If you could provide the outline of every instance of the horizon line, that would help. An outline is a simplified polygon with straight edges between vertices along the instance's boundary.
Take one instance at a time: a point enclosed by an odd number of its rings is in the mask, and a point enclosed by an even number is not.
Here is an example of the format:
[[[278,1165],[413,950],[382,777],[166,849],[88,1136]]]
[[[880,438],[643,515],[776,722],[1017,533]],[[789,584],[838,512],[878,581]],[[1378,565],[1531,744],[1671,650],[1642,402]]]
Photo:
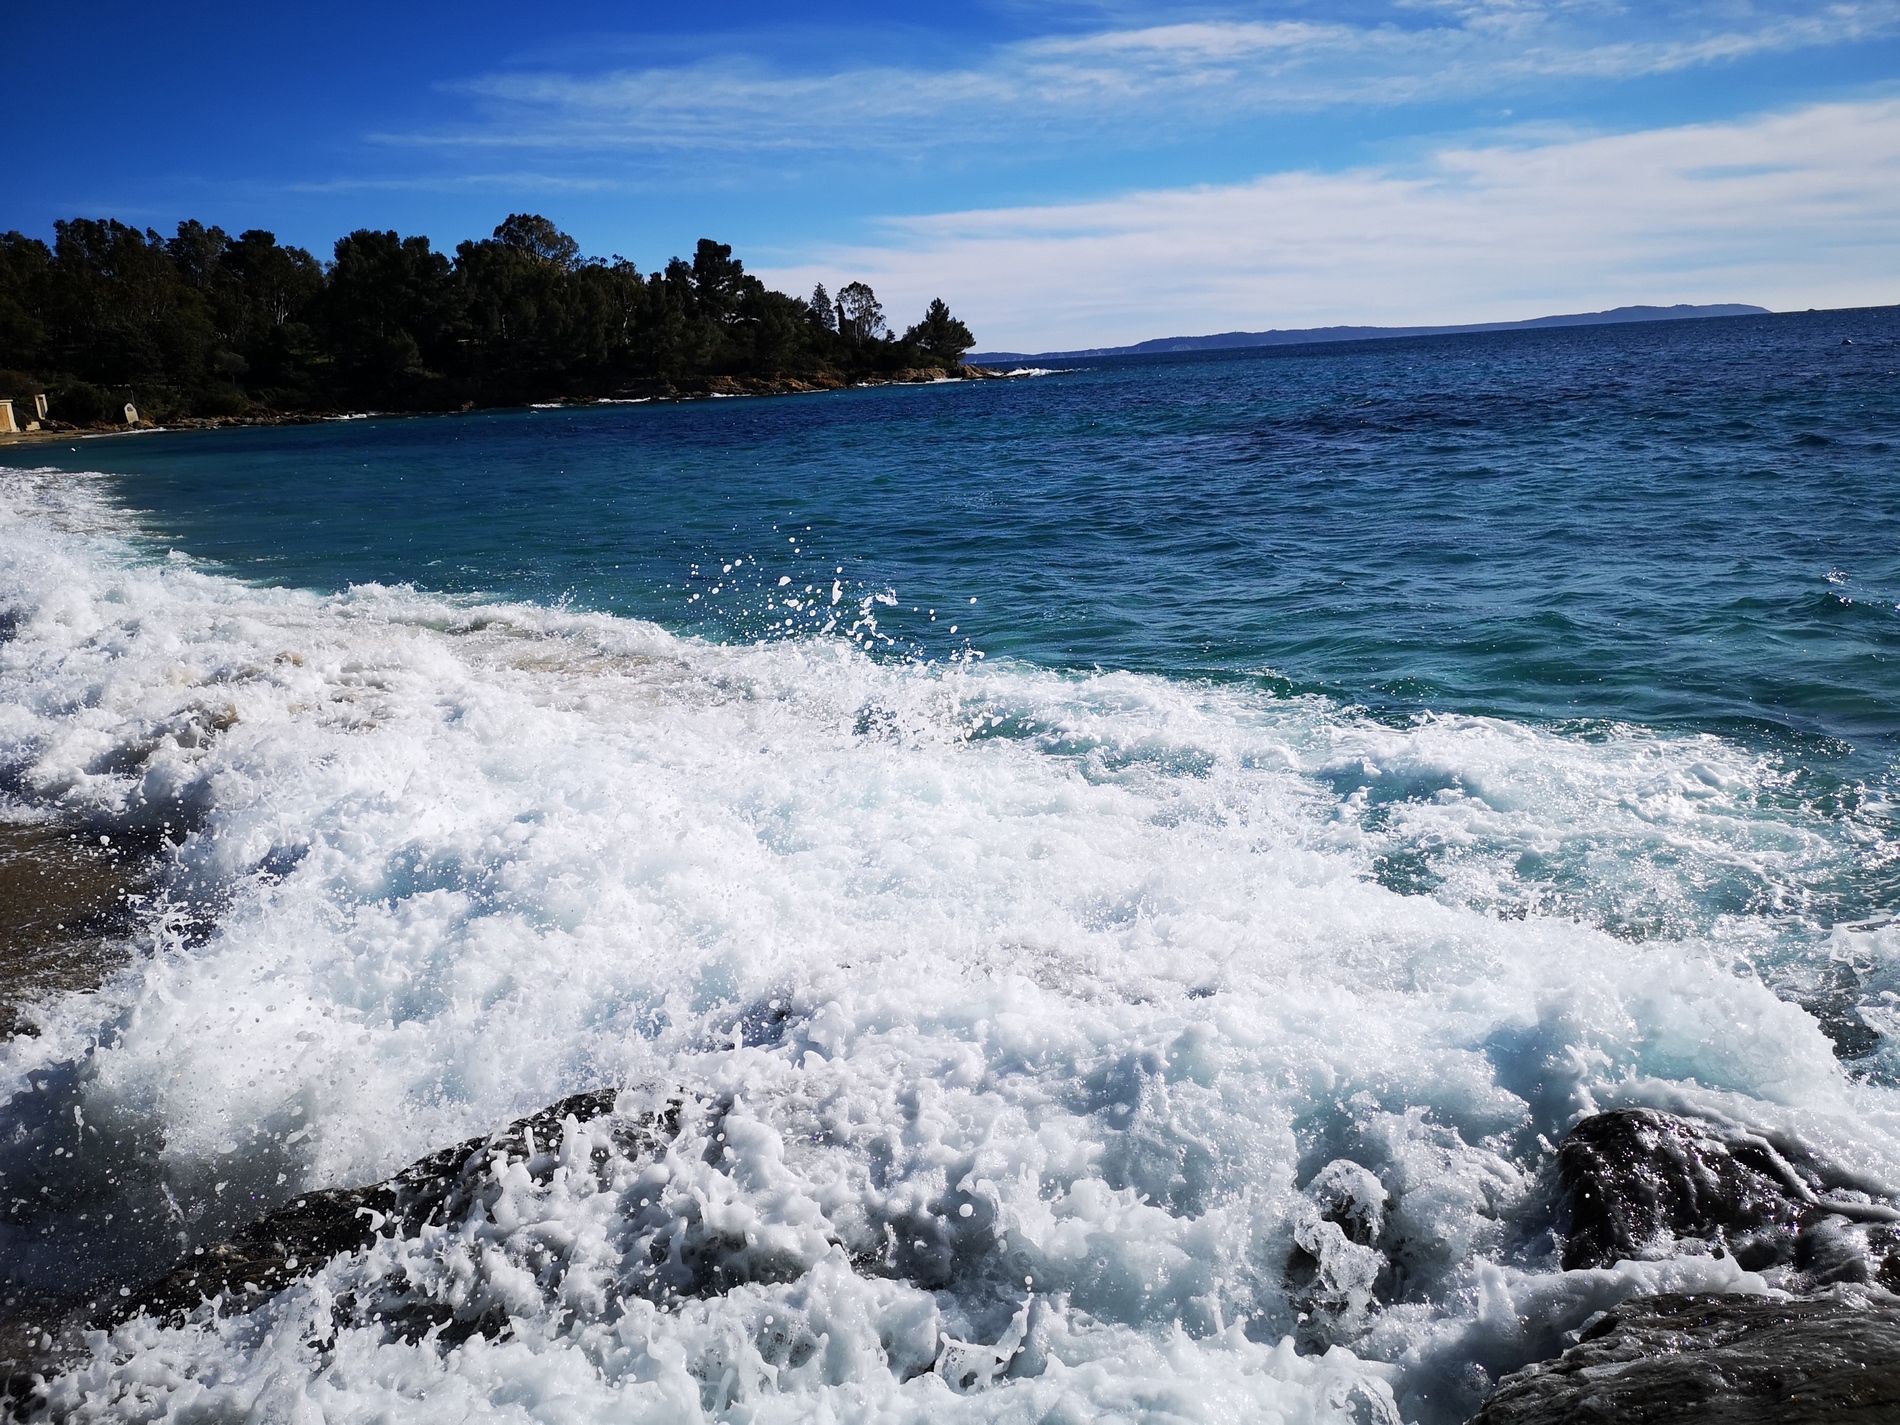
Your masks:
[[[1151,338],[1121,345],[1033,352],[1012,350],[972,351],[966,361],[1002,360],[1081,359],[1122,355],[1149,355],[1281,345],[1339,343],[1424,336],[1692,320],[1708,320],[1868,309],[1859,307],[1790,309],[1784,312],[1748,303],[1678,303],[1669,305],[1631,304],[1595,311],[1552,314],[1529,318],[1487,322],[1397,326],[1343,323],[1301,328],[1273,328]]]

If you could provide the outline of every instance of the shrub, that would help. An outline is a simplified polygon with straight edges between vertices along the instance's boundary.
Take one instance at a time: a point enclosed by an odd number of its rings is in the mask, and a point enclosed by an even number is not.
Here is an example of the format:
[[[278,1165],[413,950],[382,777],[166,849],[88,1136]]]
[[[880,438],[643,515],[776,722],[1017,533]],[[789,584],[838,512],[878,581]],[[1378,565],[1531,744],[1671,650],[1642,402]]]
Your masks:
[[[229,384],[216,384],[208,387],[196,394],[192,402],[193,414],[206,417],[222,417],[239,415],[248,409],[249,403],[244,393],[237,386]]]
[[[113,410],[108,395],[89,382],[73,381],[49,395],[49,417],[72,425],[89,425],[103,423],[112,415],[122,416],[122,410]]]
[[[32,396],[46,390],[45,385],[24,372],[9,370],[0,370],[0,399],[12,399],[18,402],[24,402],[30,408]]]

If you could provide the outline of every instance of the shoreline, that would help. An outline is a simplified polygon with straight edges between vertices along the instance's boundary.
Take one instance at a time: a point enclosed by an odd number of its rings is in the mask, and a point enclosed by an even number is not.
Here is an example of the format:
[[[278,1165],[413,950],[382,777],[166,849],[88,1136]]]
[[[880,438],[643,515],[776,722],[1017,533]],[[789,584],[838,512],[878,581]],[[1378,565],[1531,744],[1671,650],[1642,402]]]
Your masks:
[[[0,1047],[41,1034],[37,1010],[59,997],[96,991],[135,958],[141,910],[157,883],[162,861],[155,848],[118,834],[108,836],[69,821],[0,822],[0,1004]],[[57,1373],[79,1358],[76,1345],[62,1324],[82,1298],[74,1293],[35,1288],[9,1274],[0,1274],[0,1418],[8,1418],[31,1393],[34,1381]],[[0,1232],[31,1222],[29,1199],[15,1197],[0,1205]]]
[[[261,408],[232,416],[188,416],[162,422],[141,420],[137,425],[74,426],[0,433],[0,449],[43,443],[142,434],[323,424],[369,419],[463,415],[492,411],[587,409],[603,406],[672,403],[734,398],[809,394],[900,385],[926,385],[1012,379],[1012,373],[987,367],[964,365],[951,375],[940,368],[908,369],[852,380],[829,375],[757,377],[712,376],[654,380],[630,384],[614,396],[531,401],[434,409],[350,411],[283,411]]]
[[[6,906],[0,943],[0,1040],[39,1033],[33,1018],[34,1007],[59,994],[93,990],[130,957],[125,941],[136,931],[136,908],[154,883],[157,861],[147,851],[63,822],[0,822],[0,903]]]
[[[15,1039],[4,1252],[30,1317],[0,1318],[0,1397],[21,1381],[22,1418],[223,1410],[507,1410],[528,1378],[551,1413],[627,1415],[672,1382],[685,1410],[741,1360],[748,1410],[777,1411],[1098,1408],[1138,1397],[1452,1425],[1599,1381],[1649,1341],[1764,1330],[1725,1287],[1811,1293],[1819,1271],[1882,1278],[1897,1245],[1866,1209],[1900,1209],[1900,1141],[1874,1115],[1900,1099],[1886,1008],[1890,747],[1874,739],[1900,688],[1864,651],[1885,630],[1876,515],[1892,472],[1865,436],[1893,387],[1887,349],[1822,361],[1793,337],[1760,355],[1749,334],[1703,343],[1710,394],[1656,434],[1683,378],[1587,348],[1564,360],[1354,365],[1088,369],[1061,383],[654,413],[513,410],[520,419],[86,453],[6,478],[10,701],[15,815],[157,854],[160,891],[101,990],[35,1002],[41,1037]],[[683,1132],[639,1159],[615,1135],[678,1094]],[[941,656],[953,617],[990,660],[935,672],[901,645]],[[1809,411],[1788,431],[1785,391],[1838,368]],[[1737,430],[1783,432],[1736,479]],[[1863,1037],[1833,1053],[1808,999]],[[812,610],[834,637],[769,642]],[[617,1118],[572,1096],[630,1090]],[[1843,1335],[1859,1316],[1789,1306]],[[1618,1308],[1675,1289],[1700,1305]],[[1679,1371],[1712,1382],[1736,1352]],[[874,617],[894,652],[857,648]]]

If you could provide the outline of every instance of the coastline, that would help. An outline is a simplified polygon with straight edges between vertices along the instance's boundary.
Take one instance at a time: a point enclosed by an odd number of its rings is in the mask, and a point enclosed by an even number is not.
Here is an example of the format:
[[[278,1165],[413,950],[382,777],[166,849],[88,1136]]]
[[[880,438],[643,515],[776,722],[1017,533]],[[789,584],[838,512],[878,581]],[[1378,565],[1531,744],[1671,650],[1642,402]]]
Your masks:
[[[517,410],[504,418],[0,458],[134,475],[10,474],[8,701],[35,713],[18,793],[67,788],[64,829],[154,852],[171,905],[99,990],[32,1005],[43,1036],[12,1040],[28,1133],[5,1157],[16,1300],[0,1300],[0,1417],[129,1412],[153,1379],[220,1382],[241,1415],[276,1377],[352,1409],[366,1363],[389,1363],[432,1402],[494,1399],[499,1360],[603,1414],[636,1407],[660,1356],[618,1355],[630,1320],[678,1369],[683,1401],[730,1369],[732,1341],[777,1365],[823,1330],[871,1365],[842,1381],[764,1377],[748,1401],[814,1413],[846,1389],[922,1419],[957,1384],[1045,1412],[1108,1350],[1101,1391],[1317,1409],[1335,1388],[1363,1420],[1532,1425],[1597,1390],[1617,1400],[1763,1375],[1900,1383],[1900,1313],[1900,1152],[1871,1128],[1895,1078],[1880,1032],[1891,961],[1878,849],[1897,840],[1877,787],[1893,755],[1806,736],[1795,718],[1896,705],[1889,673],[1861,656],[1899,596],[1878,542],[1887,348],[1757,350],[1742,336],[1619,345],[1632,382],[1579,403],[1551,470],[1550,392],[1586,388],[1601,352],[1440,366],[1318,356],[1310,380],[1261,363],[1162,362],[1011,389],[617,415]],[[991,657],[953,671],[798,637],[808,603],[935,642],[956,616]],[[1735,429],[1782,430],[1780,392],[1821,362],[1850,376],[1761,481],[1661,478],[1729,470]],[[1644,435],[1695,356],[1712,389],[1663,444]],[[1708,691],[1774,705],[1787,724],[1737,724]],[[111,535],[173,524],[189,564]],[[1787,544],[1785,508],[1798,501],[1827,566]],[[672,637],[689,586],[717,637]],[[654,1150],[634,1135],[676,1095],[682,1112]],[[174,850],[135,831],[166,816],[189,833]],[[1820,649],[1760,666],[1795,633]],[[876,1323],[916,1323],[894,1356]],[[1753,603],[1730,607],[1736,557]]]
[[[20,1034],[35,1035],[32,1007],[55,994],[94,989],[126,958],[123,941],[134,929],[134,908],[153,882],[154,858],[116,840],[89,834],[63,823],[0,823],[0,900],[7,908],[0,950],[0,1041]]]
[[[499,410],[587,408],[603,405],[670,403],[727,398],[808,394],[896,385],[922,385],[1010,379],[1009,371],[964,364],[953,375],[942,368],[908,368],[853,380],[826,373],[799,376],[750,377],[718,375],[632,382],[610,397],[522,401],[505,404],[361,412],[255,410],[229,416],[181,417],[161,422],[141,420],[137,425],[114,424],[79,427],[55,423],[59,428],[0,433],[0,449],[81,438],[150,433],[306,425],[370,418],[450,415]]]
[[[155,887],[161,862],[154,846],[130,843],[123,835],[100,834],[65,821],[0,822],[0,905],[5,907],[0,944],[0,1048],[41,1034],[36,1009],[59,996],[93,991],[132,959],[140,908]],[[79,1297],[0,1277],[0,1417],[10,1418],[41,1384],[82,1357],[76,1336],[67,1329]],[[19,1212],[26,1202],[18,1197],[0,1205],[0,1234],[29,1220]]]

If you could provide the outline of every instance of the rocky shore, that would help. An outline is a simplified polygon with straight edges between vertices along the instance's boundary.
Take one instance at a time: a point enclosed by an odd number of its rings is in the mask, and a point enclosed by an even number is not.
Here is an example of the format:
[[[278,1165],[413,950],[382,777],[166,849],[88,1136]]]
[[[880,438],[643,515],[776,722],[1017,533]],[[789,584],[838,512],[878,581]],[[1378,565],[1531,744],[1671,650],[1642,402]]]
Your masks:
[[[125,938],[134,931],[136,905],[151,886],[154,864],[147,850],[60,823],[0,824],[0,904],[6,907],[5,935],[0,940],[0,1038],[35,1031],[30,1005],[58,992],[90,988],[124,958]]]
[[[539,1185],[574,1165],[573,1148],[604,1187],[619,1170],[652,1158],[677,1132],[679,1100],[663,1102],[656,1111],[615,1114],[619,1094],[604,1090],[570,1096],[497,1132],[436,1151],[380,1183],[306,1193],[250,1223],[225,1241],[193,1250],[159,1278],[131,1287],[104,1281],[87,1292],[35,1299],[7,1298],[0,1308],[0,1420],[31,1421],[61,1417],[59,1381],[86,1354],[87,1335],[144,1316],[171,1323],[251,1311],[340,1254],[363,1252],[381,1239],[412,1238],[425,1227],[489,1217],[504,1173],[517,1166]],[[510,1329],[507,1313],[486,1302],[447,1303],[390,1278],[372,1296],[338,1301],[338,1324],[374,1319],[408,1342],[428,1336],[449,1348],[478,1334],[492,1339]],[[743,1265],[745,1242],[727,1243],[722,1254],[716,1238],[680,1253],[679,1272],[654,1271],[650,1288],[660,1298],[704,1295],[759,1276]]]
[[[1587,1116],[1566,1136],[1558,1155],[1564,1269],[1593,1275],[1620,1262],[1729,1255],[1750,1274],[1741,1294],[1665,1294],[1617,1300],[1570,1332],[1561,1354],[1503,1376],[1475,1416],[1472,1425],[1544,1425],[1891,1421],[1900,1415],[1900,1210],[1846,1168],[1743,1129],[1636,1108]],[[370,1186],[308,1192],[214,1245],[197,1249],[155,1280],[10,1312],[4,1406],[19,1421],[59,1418],[65,1373],[84,1357],[86,1335],[144,1316],[166,1324],[251,1312],[340,1254],[368,1254],[430,1230],[491,1224],[505,1210],[503,1181],[551,1182],[583,1171],[603,1188],[639,1175],[682,1144],[681,1111],[717,1112],[699,1100],[603,1090],[571,1096],[492,1135],[445,1148]],[[747,1282],[795,1279],[807,1266],[773,1257],[705,1219],[656,1242],[649,1266],[625,1287],[660,1305],[721,1294]],[[336,1326],[376,1323],[395,1338],[452,1346],[476,1336],[501,1340],[512,1328],[508,1312],[478,1293],[448,1300],[393,1271],[334,1300]],[[1356,1175],[1334,1163],[1307,1192],[1320,1208],[1310,1231],[1296,1232],[1288,1282],[1323,1316],[1333,1236],[1372,1252],[1383,1194],[1369,1172]],[[851,1256],[857,1274],[932,1283],[924,1255],[895,1251]]]
[[[1739,1425],[1775,1422],[1889,1422],[1900,1418],[1900,1211],[1848,1167],[1820,1162],[1800,1147],[1741,1130],[1640,1108],[1597,1114],[1578,1123],[1559,1149],[1559,1175],[1569,1220],[1562,1261],[1566,1269],[1605,1267],[1622,1260],[1724,1255],[1765,1280],[1762,1295],[1661,1295],[1628,1299],[1587,1324],[1564,1354],[1503,1378],[1473,1425],[1663,1425],[1689,1421]]]
[[[1631,1299],[1610,1311],[1557,1360],[1530,1367],[1502,1381],[1473,1425],[1667,1425],[1690,1421],[1729,1425],[1881,1425],[1900,1419],[1900,1302],[1887,1293],[1835,1287],[1815,1296],[1772,1298],[1729,1295],[1665,1295]]]
[[[1558,1145],[1547,1198],[1565,1275],[1558,1292],[1491,1343],[1454,1347],[1470,1378],[1438,1392],[1427,1415],[1493,1425],[1900,1421],[1900,1207],[1885,1184],[1792,1140],[1718,1120],[1627,1107],[1581,1118]],[[440,1149],[378,1183],[305,1192],[245,1224],[241,1213],[181,1258],[148,1273],[109,1259],[68,1263],[86,1289],[35,1297],[10,1285],[0,1304],[0,1419],[57,1419],[102,1330],[250,1315],[342,1255],[357,1284],[333,1303],[334,1325],[377,1329],[409,1342],[502,1339],[512,1328],[508,1311],[480,1291],[453,1300],[402,1275],[397,1248],[433,1233],[492,1234],[508,1211],[503,1181],[532,1192],[578,1172],[615,1191],[654,1172],[668,1153],[714,1152],[728,1106],[652,1086],[575,1094],[486,1136]],[[8,907],[8,937],[0,949],[0,1034],[35,1033],[35,1003],[95,984],[129,953],[140,898],[151,890],[165,848],[69,825],[24,822],[0,828],[0,903]],[[1359,1344],[1395,1296],[1408,1245],[1393,1234],[1386,1188],[1369,1168],[1339,1157],[1311,1176],[1292,1227],[1282,1274],[1306,1355]],[[704,1215],[656,1230],[647,1264],[621,1287],[663,1308],[723,1294],[747,1282],[797,1281],[826,1252],[844,1274],[943,1289],[982,1247],[983,1218],[932,1213],[904,1220],[881,1252],[827,1238],[802,1257],[762,1248]],[[48,1152],[42,1177],[6,1184],[5,1220],[32,1229],[43,1192],[62,1181],[53,1150],[64,1119],[19,1113],[7,1130]],[[982,1371],[1024,1370],[1021,1340],[1004,1353],[963,1343],[902,1346],[915,1370],[952,1368],[973,1350]],[[1700,1265],[1721,1290],[1670,1291],[1631,1265]]]
[[[1883,1287],[1900,1288],[1900,1209],[1876,1196],[1882,1187],[1844,1165],[1823,1163],[1798,1145],[1771,1140],[1739,1128],[1702,1122],[1646,1109],[1625,1109],[1584,1118],[1567,1136],[1559,1152],[1559,1173],[1570,1215],[1562,1262],[1566,1269],[1609,1265],[1617,1260],[1688,1255],[1732,1256],[1744,1270],[1788,1272],[1788,1285],[1810,1289],[1841,1283],[1879,1282]]]
[[[1487,1425],[1900,1420],[1900,1210],[1887,1185],[1787,1138],[1653,1109],[1623,1108],[1581,1118],[1557,1147],[1548,1204],[1565,1276],[1559,1291],[1496,1341],[1453,1348],[1471,1379],[1440,1379],[1426,1415]],[[0,1419],[59,1419],[72,1371],[82,1369],[99,1337],[141,1317],[166,1324],[252,1313],[340,1256],[358,1258],[357,1285],[335,1301],[336,1325],[379,1329],[407,1341],[498,1339],[511,1329],[508,1312],[480,1292],[453,1301],[413,1285],[393,1265],[427,1233],[491,1234],[506,1211],[504,1179],[529,1192],[581,1171],[610,1191],[656,1171],[667,1156],[721,1141],[722,1105],[651,1086],[577,1094],[483,1137],[438,1150],[379,1183],[307,1192],[210,1239],[153,1273],[105,1260],[71,1264],[84,1289],[37,1297],[11,1286],[0,1306]],[[35,1033],[34,1005],[56,992],[93,986],[129,953],[139,898],[150,891],[164,850],[68,825],[29,823],[0,828],[0,899],[8,908],[8,940],[0,949],[0,1033]],[[1386,1186],[1366,1167],[1342,1157],[1307,1182],[1282,1271],[1303,1353],[1357,1345],[1388,1306],[1409,1245],[1393,1237]],[[660,1306],[721,1295],[744,1283],[799,1280],[813,1261],[766,1251],[705,1218],[678,1222],[654,1237],[651,1263],[622,1286]],[[808,1243],[847,1273],[939,1290],[957,1278],[950,1265],[980,1248],[962,1219],[929,1214],[903,1223],[884,1252]],[[6,1220],[31,1228],[42,1188],[20,1180],[7,1184]],[[1711,1267],[1678,1280],[1719,1282],[1721,1291],[1658,1292],[1668,1278],[1632,1265]],[[22,1114],[8,1131],[53,1141],[71,1126]],[[915,1368],[937,1368],[949,1357],[933,1346]],[[57,1189],[59,1165],[47,1157],[44,1184]]]
[[[806,394],[843,389],[1005,379],[1007,372],[965,364],[952,373],[940,368],[909,368],[852,379],[826,372],[765,377],[710,375],[632,382],[605,398],[577,398],[540,403],[544,406],[588,407],[605,404],[684,401],[745,396]],[[365,414],[446,415],[481,409],[514,409],[519,407],[477,407],[471,404],[450,410],[354,413],[339,411],[278,411],[259,408],[233,415],[171,417],[160,423],[142,419],[134,427],[122,423],[81,425],[49,420],[33,430],[0,434],[0,448],[104,434],[124,434],[134,430],[206,430],[316,424]]]
[[[634,383],[615,393],[614,400],[686,400],[749,395],[780,395],[888,385],[929,384],[950,381],[1004,379],[1008,373],[988,368],[964,365],[952,373],[941,368],[906,368],[873,376],[850,379],[828,373],[765,377],[710,376]],[[572,404],[583,406],[596,403],[579,399]]]

